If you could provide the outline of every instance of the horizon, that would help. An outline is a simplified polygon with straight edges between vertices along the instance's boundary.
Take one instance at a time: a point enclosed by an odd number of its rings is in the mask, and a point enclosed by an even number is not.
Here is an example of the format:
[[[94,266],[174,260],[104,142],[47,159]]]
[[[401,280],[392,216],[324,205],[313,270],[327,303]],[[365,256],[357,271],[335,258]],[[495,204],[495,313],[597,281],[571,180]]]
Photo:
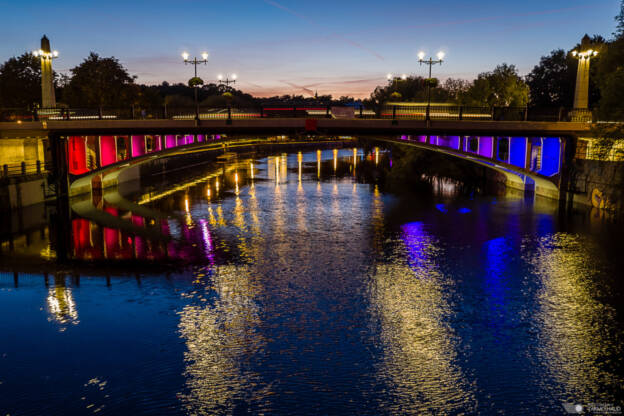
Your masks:
[[[1,6],[14,18],[0,29],[0,36],[6,40],[0,47],[0,58],[3,62],[11,57],[39,48],[39,40],[45,33],[61,56],[54,63],[54,70],[65,75],[92,51],[103,57],[115,56],[139,83],[149,85],[184,83],[192,76],[192,68],[183,64],[181,53],[186,50],[192,57],[207,51],[210,55],[208,65],[198,66],[198,74],[207,83],[215,83],[218,74],[238,74],[236,88],[257,97],[281,95],[321,95],[367,97],[377,85],[385,85],[387,73],[425,76],[426,67],[419,66],[416,54],[422,49],[432,56],[440,49],[446,53],[444,65],[434,67],[434,76],[440,79],[461,78],[470,80],[502,63],[514,64],[524,76],[538,63],[540,58],[556,49],[571,49],[586,33],[610,38],[615,28],[614,16],[619,12],[619,1],[576,2],[554,1],[547,4],[530,0],[519,6],[486,1],[477,5],[455,0],[434,6],[422,5],[403,0],[393,3],[391,8],[372,2],[347,2],[336,5],[323,0],[312,5],[283,0],[241,0],[228,4],[199,4],[193,0],[182,3],[198,7],[193,12],[161,2],[124,4],[119,2],[85,6],[73,0],[48,10],[41,1],[30,2],[30,8],[3,1]],[[108,12],[111,6],[123,9],[123,14]],[[429,17],[418,21],[423,12]],[[98,21],[89,18],[98,15]]]

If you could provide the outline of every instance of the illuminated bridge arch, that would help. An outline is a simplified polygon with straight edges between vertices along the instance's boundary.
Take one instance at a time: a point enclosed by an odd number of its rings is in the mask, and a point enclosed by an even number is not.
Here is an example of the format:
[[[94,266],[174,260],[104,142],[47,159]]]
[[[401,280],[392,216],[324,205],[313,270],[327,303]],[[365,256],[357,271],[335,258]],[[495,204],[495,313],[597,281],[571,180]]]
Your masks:
[[[561,174],[563,167],[564,138],[559,137],[493,136],[453,136],[435,135],[425,136],[421,135],[411,136],[404,135],[396,139],[379,139],[379,140],[422,149],[438,152],[472,162],[496,171],[506,177],[506,186],[525,191],[533,191],[538,195],[558,199]]]

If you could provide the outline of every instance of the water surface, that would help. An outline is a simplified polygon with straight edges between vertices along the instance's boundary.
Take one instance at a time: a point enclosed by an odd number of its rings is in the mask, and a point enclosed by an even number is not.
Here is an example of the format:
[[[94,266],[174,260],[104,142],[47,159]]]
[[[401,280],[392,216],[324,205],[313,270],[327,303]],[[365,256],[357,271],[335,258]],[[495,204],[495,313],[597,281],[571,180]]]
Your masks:
[[[6,265],[0,279],[0,410],[10,415],[127,414],[565,414],[563,403],[621,403],[623,397],[621,287],[622,261],[616,252],[623,233],[586,215],[562,216],[549,201],[510,197],[469,197],[456,194],[453,181],[435,180],[435,195],[390,195],[381,184],[360,182],[359,170],[389,165],[390,154],[343,150],[284,154],[212,164],[166,178],[157,175],[83,202],[72,219],[72,257],[110,265],[102,272],[85,271],[81,261],[44,276],[40,273],[17,273]],[[46,228],[3,244],[2,259],[36,253],[51,255]],[[161,272],[148,265],[163,264]]]

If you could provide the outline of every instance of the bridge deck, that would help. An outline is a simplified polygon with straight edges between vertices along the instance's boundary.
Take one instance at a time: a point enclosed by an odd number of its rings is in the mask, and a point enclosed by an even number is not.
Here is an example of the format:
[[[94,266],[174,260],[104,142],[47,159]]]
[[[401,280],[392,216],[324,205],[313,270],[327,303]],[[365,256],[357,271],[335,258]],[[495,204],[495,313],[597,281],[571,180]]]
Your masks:
[[[51,133],[60,134],[154,133],[165,132],[196,132],[222,134],[262,134],[300,132],[316,132],[330,134],[352,135],[365,134],[437,134],[479,134],[502,135],[534,135],[575,136],[588,133],[591,127],[591,123],[581,122],[498,121],[468,120],[432,120],[428,122],[423,120],[357,119],[317,119],[295,118],[269,118],[263,119],[226,120],[173,120],[165,119],[143,120],[81,120],[26,122],[18,123],[0,122],[0,138],[9,137],[27,137],[46,136]]]

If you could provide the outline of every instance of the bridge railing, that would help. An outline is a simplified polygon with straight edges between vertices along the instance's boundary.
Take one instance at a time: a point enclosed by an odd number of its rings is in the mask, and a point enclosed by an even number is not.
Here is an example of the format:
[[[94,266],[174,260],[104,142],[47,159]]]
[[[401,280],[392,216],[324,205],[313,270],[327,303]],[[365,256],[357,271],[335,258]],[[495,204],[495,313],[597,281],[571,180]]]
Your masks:
[[[346,106],[322,104],[316,105],[281,104],[277,103],[253,107],[210,107],[202,106],[198,108],[173,106],[149,107],[130,106],[122,108],[38,108],[33,110],[16,108],[0,109],[0,121],[21,121],[112,120],[154,119],[193,120],[198,112],[200,120],[223,120],[273,118],[313,118],[318,119],[335,118],[415,120],[468,120],[501,121],[561,121],[590,122],[595,120],[591,109],[513,107],[488,107],[451,105],[399,103],[384,105],[375,109],[360,105]]]
[[[11,177],[17,177],[21,176],[34,175],[44,173],[50,168],[50,165],[38,160],[33,162],[25,162],[9,164],[4,164],[0,166],[0,179],[3,179]]]

